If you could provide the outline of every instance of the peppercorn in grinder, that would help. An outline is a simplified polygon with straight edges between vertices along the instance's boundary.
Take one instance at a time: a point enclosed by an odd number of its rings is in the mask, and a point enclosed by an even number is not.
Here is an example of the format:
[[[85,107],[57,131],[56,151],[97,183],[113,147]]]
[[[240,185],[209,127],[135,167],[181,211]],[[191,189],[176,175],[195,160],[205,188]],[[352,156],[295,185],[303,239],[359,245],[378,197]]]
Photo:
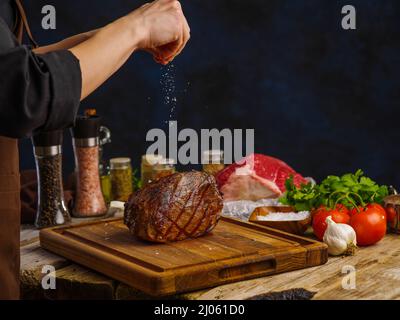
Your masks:
[[[62,145],[63,131],[54,131],[52,132],[43,132],[33,136],[32,141],[34,147],[34,151],[38,181],[38,207],[35,222],[36,228],[42,228],[60,225],[70,221],[70,215],[64,201],[62,171]]]
[[[76,217],[93,217],[102,216],[107,213],[107,206],[102,192],[100,180],[99,163],[100,127],[101,118],[97,116],[77,116],[75,127],[71,129],[73,140],[73,144],[75,157],[76,187],[76,193],[72,215]]]

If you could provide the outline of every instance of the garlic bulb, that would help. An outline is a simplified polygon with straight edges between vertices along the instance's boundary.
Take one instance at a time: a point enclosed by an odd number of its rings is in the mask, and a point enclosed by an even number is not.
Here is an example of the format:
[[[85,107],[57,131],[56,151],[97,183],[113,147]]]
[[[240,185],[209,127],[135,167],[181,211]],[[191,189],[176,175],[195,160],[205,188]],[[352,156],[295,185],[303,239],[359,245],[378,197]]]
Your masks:
[[[355,230],[349,225],[345,224],[338,224],[333,221],[330,215],[326,220],[328,226],[324,235],[323,240],[328,246],[328,253],[335,256],[342,255],[353,255],[357,247],[356,236]]]

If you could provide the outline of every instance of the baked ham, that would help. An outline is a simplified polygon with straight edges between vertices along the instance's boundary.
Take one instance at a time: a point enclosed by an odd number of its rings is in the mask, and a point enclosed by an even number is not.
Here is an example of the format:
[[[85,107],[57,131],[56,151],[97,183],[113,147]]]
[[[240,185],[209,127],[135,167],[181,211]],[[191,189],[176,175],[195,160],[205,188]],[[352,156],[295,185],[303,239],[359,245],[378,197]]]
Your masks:
[[[168,176],[149,184],[141,190],[131,196],[128,202],[125,206],[125,212],[124,221],[132,234],[143,240],[161,243],[184,240],[190,238],[197,238],[209,232],[217,225],[223,206],[222,198],[218,190],[214,177],[202,172],[197,172],[194,171],[185,173],[178,173]]]
[[[295,185],[299,186],[303,183],[308,183],[305,179],[293,169],[284,162],[278,159],[260,154],[254,154],[245,158],[239,162],[231,165],[227,167],[217,175],[216,179],[225,201],[247,200],[256,201],[262,199],[276,198],[280,196],[286,191],[285,184],[287,179],[293,176]]]

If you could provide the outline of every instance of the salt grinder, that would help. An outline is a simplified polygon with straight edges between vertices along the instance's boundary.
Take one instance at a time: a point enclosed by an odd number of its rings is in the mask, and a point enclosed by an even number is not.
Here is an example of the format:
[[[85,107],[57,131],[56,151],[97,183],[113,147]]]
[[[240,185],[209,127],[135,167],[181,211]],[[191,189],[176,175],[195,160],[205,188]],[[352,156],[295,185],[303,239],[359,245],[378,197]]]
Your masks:
[[[100,180],[99,164],[100,124],[101,118],[97,116],[77,116],[75,127],[71,129],[73,138],[73,142],[75,157],[76,174],[77,178],[75,202],[72,214],[76,217],[91,217],[102,216],[107,213],[107,207],[102,192]]]

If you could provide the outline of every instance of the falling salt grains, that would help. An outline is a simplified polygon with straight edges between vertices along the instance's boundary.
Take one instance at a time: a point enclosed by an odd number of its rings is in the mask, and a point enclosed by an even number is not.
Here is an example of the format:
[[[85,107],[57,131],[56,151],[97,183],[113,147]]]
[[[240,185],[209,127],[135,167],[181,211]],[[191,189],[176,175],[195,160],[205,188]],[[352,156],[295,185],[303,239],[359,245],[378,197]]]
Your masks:
[[[161,76],[160,82],[162,90],[164,97],[163,101],[165,106],[169,107],[170,112],[169,114],[169,118],[166,123],[173,119],[174,114],[177,104],[176,89],[175,76],[176,76],[174,64],[169,64],[167,67],[163,68],[163,73]]]
[[[188,89],[188,88],[191,84],[189,80],[187,83],[187,84],[186,88],[182,91],[185,93],[187,93]]]

